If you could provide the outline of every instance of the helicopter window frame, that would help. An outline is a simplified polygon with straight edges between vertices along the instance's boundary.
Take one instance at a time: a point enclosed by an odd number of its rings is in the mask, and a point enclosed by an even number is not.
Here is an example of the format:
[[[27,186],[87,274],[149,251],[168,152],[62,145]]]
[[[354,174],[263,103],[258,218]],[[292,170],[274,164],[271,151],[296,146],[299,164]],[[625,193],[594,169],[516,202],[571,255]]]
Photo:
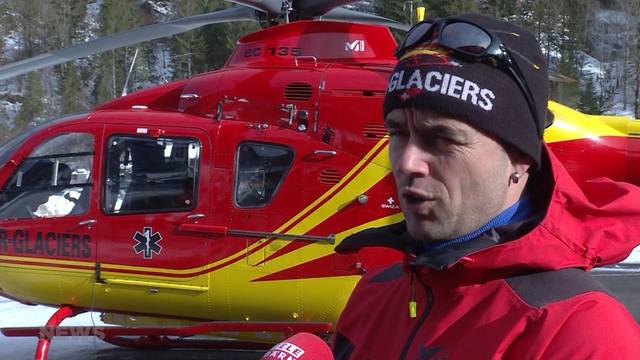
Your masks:
[[[186,136],[163,136],[159,137],[139,136],[128,133],[116,133],[110,135],[105,144],[104,163],[103,167],[104,175],[102,182],[103,189],[102,193],[101,206],[103,213],[110,216],[178,212],[186,212],[193,211],[198,205],[201,165],[203,148],[201,140],[196,137]],[[173,146],[181,141],[187,151],[186,163],[183,168],[189,176],[182,178],[174,178],[173,180],[182,181],[185,186],[189,184],[183,180],[192,177],[190,198],[184,199],[186,206],[153,207],[143,208],[134,207],[130,209],[122,208],[129,189],[124,190],[120,184],[120,179],[129,171],[130,182],[127,187],[134,185],[143,185],[148,182],[152,184],[169,179],[143,173],[145,179],[143,183],[134,184],[132,178],[134,174],[132,149],[128,147],[128,156],[124,154],[125,149],[121,149],[117,162],[118,169],[117,182],[113,182],[111,169],[112,163],[112,153],[111,149],[115,141],[129,141],[129,147],[133,144],[154,143],[161,146],[165,146],[162,150],[166,159],[168,150],[170,158],[173,153]],[[114,184],[118,186],[118,193],[114,195],[110,193],[110,189]],[[188,152],[192,145],[195,152],[195,156],[192,160]],[[169,142],[171,146],[160,145],[160,142]],[[152,197],[135,200],[151,201]],[[182,195],[189,193],[184,186]],[[123,155],[129,159],[120,159]],[[131,169],[125,169],[131,165]],[[152,192],[158,192],[156,188]],[[179,188],[168,188],[174,190]],[[125,168],[121,168],[124,163]],[[194,161],[193,165],[189,162]]]
[[[94,186],[93,177],[93,170],[95,159],[95,136],[91,132],[70,130],[58,133],[40,142],[32,148],[29,154],[22,159],[0,191],[0,219],[38,219],[59,218],[86,214],[89,210],[90,196],[91,190]],[[34,132],[28,131],[24,133],[29,135]]]
[[[296,156],[295,150],[290,146],[278,143],[254,141],[241,141],[236,148],[234,163],[233,198],[233,203],[236,208],[247,209],[263,208],[271,204],[275,198],[293,166]],[[255,166],[253,170],[241,169],[240,158],[242,146],[252,146],[250,145],[265,146],[285,151],[288,158],[286,169],[283,170],[275,186],[271,185],[271,193],[259,194],[259,191],[253,191],[265,201],[245,204],[237,200],[239,199],[240,180],[240,174],[252,172],[259,175]],[[263,190],[265,192],[269,191],[268,187],[264,184],[267,182],[268,175],[263,169],[262,174]]]
[[[88,113],[79,113],[49,120],[37,125],[34,127],[25,129],[6,142],[0,145],[0,168],[2,168],[11,158],[19,147],[30,137],[40,131],[78,118],[87,114]]]

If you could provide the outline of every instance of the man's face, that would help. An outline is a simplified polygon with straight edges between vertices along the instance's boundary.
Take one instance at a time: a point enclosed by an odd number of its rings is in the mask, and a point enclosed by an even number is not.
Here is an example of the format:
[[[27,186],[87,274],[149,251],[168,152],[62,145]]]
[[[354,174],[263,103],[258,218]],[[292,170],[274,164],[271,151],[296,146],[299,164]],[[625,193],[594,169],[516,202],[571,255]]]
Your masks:
[[[509,156],[501,145],[491,138],[463,122],[427,111],[407,108],[393,110],[386,116],[385,123],[390,135],[389,153],[401,206],[410,236],[421,241],[446,240],[461,236],[477,229],[510,205],[508,193],[509,177],[513,170]]]

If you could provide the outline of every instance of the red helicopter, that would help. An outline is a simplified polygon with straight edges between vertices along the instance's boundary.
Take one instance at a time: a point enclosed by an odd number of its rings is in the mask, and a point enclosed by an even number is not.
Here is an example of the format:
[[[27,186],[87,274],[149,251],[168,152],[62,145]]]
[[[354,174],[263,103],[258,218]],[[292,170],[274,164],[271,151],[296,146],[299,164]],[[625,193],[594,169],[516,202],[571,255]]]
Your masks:
[[[408,29],[405,24],[339,7],[354,1],[344,0],[324,1],[242,0],[239,7],[144,27],[0,67],[0,80],[114,48],[184,32],[207,24],[244,20],[259,21],[265,29],[242,37],[223,68],[188,79],[150,88],[107,102],[87,113],[59,118],[32,128],[0,147],[0,295],[27,304],[42,304],[60,308],[42,328],[3,328],[5,336],[40,336],[35,359],[45,359],[52,336],[79,335],[59,324],[66,318],[87,310],[102,312],[104,322],[121,326],[88,329],[80,335],[94,335],[117,345],[147,348],[196,347],[268,348],[289,334],[305,330],[327,337],[360,276],[371,269],[398,260],[402,254],[388,249],[366,249],[350,255],[336,255],[333,247],[353,232],[403,221],[386,152],[388,140],[380,113],[388,77],[396,61],[392,54],[397,45],[388,28]],[[552,102],[548,104],[556,119],[544,136],[578,182],[602,175],[640,185],[640,125],[628,118],[589,116]],[[216,333],[216,340],[192,339],[195,334]]]

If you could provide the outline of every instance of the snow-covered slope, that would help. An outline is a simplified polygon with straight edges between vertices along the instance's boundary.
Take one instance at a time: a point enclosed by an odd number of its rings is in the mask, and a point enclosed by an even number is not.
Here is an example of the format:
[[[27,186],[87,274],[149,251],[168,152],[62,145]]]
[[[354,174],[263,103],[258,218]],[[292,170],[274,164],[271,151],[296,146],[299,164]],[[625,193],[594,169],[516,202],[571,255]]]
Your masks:
[[[57,309],[45,306],[32,306],[26,305],[1,297],[0,298],[0,327],[8,327],[43,326],[49,318]],[[68,326],[108,326],[100,320],[100,313],[87,312],[65,320],[61,325]]]

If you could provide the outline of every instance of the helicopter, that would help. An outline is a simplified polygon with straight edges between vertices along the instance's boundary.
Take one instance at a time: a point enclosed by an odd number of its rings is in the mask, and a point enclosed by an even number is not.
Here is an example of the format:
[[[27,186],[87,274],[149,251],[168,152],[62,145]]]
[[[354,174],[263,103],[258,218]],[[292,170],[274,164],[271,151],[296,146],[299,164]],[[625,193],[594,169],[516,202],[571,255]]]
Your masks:
[[[2,328],[5,336],[39,336],[36,359],[45,359],[53,336],[90,335],[117,345],[144,348],[200,347],[268,348],[288,335],[305,330],[328,338],[358,279],[369,270],[400,260],[402,252],[371,247],[351,254],[337,254],[333,248],[349,235],[364,229],[397,223],[403,220],[387,155],[388,138],[382,117],[382,101],[395,58],[396,43],[389,28],[408,30],[408,25],[342,8],[351,0],[316,1],[236,0],[237,7],[128,31],[0,67],[0,80],[111,49],[184,32],[208,24],[232,21],[258,21],[264,29],[241,38],[222,69],[136,92],[99,105],[89,112],[57,118],[26,131],[0,147],[0,295],[26,304],[40,304],[59,308],[42,328]],[[544,138],[578,183],[600,176],[640,185],[640,123],[626,117],[585,115],[558,103],[548,102],[555,121],[546,129]],[[97,311],[111,327],[90,327],[80,334],[60,325],[63,320],[84,311]],[[194,339],[195,335],[217,333],[215,340]]]

